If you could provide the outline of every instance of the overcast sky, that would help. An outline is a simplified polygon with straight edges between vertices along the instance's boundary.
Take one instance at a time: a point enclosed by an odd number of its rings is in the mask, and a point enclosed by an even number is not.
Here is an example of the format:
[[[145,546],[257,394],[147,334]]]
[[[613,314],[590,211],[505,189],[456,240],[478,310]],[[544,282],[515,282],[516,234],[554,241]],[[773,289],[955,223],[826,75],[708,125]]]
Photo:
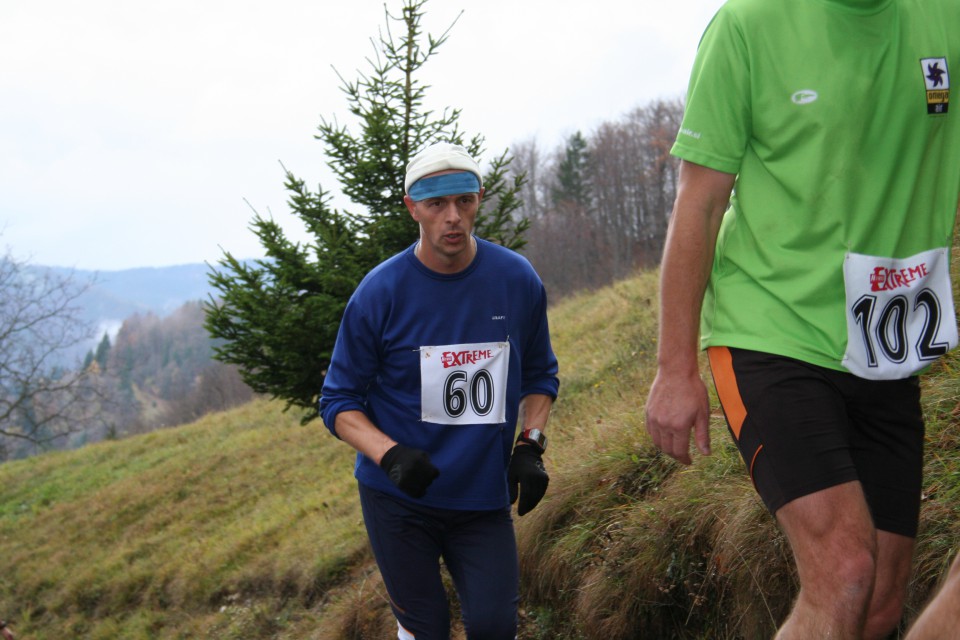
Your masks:
[[[261,256],[258,241],[248,227],[254,209],[279,221],[294,239],[304,239],[299,223],[288,211],[280,162],[312,186],[340,191],[326,167],[322,143],[313,138],[321,117],[336,117],[356,132],[334,68],[351,81],[367,69],[376,36],[385,23],[382,0],[163,0],[0,0],[0,247],[31,263],[102,271],[217,261],[225,249],[240,258]],[[432,0],[426,4],[423,29],[438,36],[463,10],[446,43],[423,71],[431,108],[462,107],[461,127],[469,135],[484,134],[489,154],[532,138],[549,151],[578,129],[589,135],[594,128],[654,99],[683,97],[698,38],[722,0]],[[389,0],[387,8],[397,10],[402,0]]]

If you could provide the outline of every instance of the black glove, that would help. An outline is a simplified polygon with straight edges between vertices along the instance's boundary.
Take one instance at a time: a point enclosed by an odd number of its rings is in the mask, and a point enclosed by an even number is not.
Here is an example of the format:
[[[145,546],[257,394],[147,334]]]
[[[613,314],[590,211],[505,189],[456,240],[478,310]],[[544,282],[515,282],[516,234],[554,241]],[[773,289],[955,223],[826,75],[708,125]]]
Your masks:
[[[517,501],[519,484],[519,494],[518,515],[523,516],[534,508],[540,501],[544,495],[548,486],[549,478],[542,461],[542,453],[532,445],[516,445],[508,469],[507,476],[510,500],[511,504]]]
[[[383,456],[379,466],[385,471],[392,482],[405,493],[414,498],[421,498],[425,493],[427,488],[438,475],[439,471],[431,462],[428,454],[424,451],[397,444],[389,449]]]

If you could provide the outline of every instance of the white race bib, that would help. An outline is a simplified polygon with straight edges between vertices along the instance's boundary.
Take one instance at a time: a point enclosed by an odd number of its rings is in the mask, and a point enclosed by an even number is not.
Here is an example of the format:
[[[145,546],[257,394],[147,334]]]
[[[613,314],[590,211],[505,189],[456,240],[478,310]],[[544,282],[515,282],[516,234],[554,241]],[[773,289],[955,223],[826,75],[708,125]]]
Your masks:
[[[499,424],[505,421],[505,399],[507,387],[510,349],[508,342],[420,347],[421,396],[421,419],[426,422],[441,424]]]
[[[902,379],[914,374],[957,345],[958,335],[949,271],[949,252],[944,248],[927,251],[905,259],[895,259],[848,253],[844,265],[848,342],[843,364],[851,373],[864,378],[876,380]]]

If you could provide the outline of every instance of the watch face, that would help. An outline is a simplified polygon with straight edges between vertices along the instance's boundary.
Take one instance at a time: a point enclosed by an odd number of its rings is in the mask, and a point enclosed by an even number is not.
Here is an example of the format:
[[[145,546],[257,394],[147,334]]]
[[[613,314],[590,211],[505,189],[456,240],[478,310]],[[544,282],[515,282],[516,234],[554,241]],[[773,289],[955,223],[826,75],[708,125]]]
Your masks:
[[[538,429],[530,429],[522,431],[521,435],[521,439],[532,445],[537,446],[540,450],[545,450],[547,439],[545,435]]]

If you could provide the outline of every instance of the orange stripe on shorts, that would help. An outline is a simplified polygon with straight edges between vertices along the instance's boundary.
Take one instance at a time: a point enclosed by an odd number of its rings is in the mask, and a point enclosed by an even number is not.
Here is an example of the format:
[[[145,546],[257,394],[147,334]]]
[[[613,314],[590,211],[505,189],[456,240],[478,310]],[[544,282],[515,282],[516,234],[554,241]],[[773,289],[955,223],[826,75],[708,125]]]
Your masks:
[[[719,398],[728,422],[735,438],[739,439],[740,431],[745,420],[747,412],[740,394],[732,364],[732,355],[727,347],[709,347],[707,351],[714,380]]]

